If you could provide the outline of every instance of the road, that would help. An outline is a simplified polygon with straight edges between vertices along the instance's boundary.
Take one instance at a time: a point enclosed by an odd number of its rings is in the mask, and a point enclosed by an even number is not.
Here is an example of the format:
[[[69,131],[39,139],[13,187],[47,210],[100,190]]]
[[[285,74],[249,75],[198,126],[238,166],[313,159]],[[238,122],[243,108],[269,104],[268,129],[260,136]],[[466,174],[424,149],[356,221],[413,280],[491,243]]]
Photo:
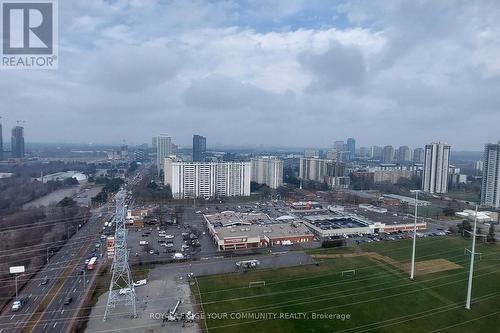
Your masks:
[[[0,314],[0,333],[19,332],[27,323],[33,313],[41,303],[45,295],[49,293],[54,286],[60,283],[61,276],[69,266],[71,270],[69,278],[63,284],[60,290],[47,307],[45,311],[34,329],[37,332],[65,332],[69,323],[65,321],[58,322],[58,317],[70,317],[74,315],[77,305],[83,294],[83,281],[76,268],[82,265],[84,260],[90,256],[93,246],[87,251],[83,252],[84,246],[88,245],[87,241],[91,241],[91,246],[98,237],[98,232],[102,227],[105,219],[109,219],[114,210],[109,211],[111,204],[106,204],[95,211],[89,221],[80,228],[59,251],[50,258],[49,262],[35,277],[31,279],[18,296],[28,298],[25,306],[18,312],[11,312],[10,305]],[[64,306],[64,300],[69,294],[74,299],[70,305]],[[78,253],[83,253],[82,258],[78,258]],[[91,278],[91,272],[88,273],[87,279]],[[45,284],[41,284],[45,279],[49,281]]]

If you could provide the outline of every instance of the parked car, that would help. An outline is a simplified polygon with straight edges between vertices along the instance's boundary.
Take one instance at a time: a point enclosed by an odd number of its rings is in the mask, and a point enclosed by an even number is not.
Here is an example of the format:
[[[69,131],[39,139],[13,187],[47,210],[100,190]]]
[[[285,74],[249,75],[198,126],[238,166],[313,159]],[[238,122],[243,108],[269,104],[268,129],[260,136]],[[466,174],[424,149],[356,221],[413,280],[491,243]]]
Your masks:
[[[71,297],[67,297],[65,300],[64,305],[68,305],[72,302],[73,298]]]

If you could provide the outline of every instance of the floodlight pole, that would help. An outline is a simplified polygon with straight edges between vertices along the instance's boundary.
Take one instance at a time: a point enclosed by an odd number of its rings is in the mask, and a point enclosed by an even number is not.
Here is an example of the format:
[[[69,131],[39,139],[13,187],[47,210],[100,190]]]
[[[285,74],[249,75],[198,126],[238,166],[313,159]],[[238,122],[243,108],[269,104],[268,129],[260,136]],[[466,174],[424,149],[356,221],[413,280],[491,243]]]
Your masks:
[[[419,190],[415,190],[415,202],[414,223],[413,238],[412,257],[411,268],[410,279],[414,281],[415,269],[415,263],[416,243],[417,224],[418,204],[418,196]]]
[[[471,254],[470,268],[469,275],[468,283],[467,296],[465,309],[470,310],[471,306],[471,302],[472,286],[473,273],[475,254],[476,233],[477,219],[478,210],[478,206],[476,203],[475,218],[474,223],[473,236]]]
[[[15,278],[15,289],[16,299],[18,299],[18,276],[16,273]]]

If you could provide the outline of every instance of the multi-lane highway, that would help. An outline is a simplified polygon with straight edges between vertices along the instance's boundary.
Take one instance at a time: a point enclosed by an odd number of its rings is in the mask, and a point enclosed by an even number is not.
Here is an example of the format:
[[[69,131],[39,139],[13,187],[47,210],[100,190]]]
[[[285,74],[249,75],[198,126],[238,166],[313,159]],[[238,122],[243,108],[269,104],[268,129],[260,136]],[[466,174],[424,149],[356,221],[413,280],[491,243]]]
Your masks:
[[[114,202],[110,202],[95,210],[88,222],[81,227],[55,255],[51,257],[49,261],[37,275],[29,281],[23,290],[19,293],[19,297],[27,298],[26,304],[17,312],[12,312],[9,304],[0,315],[0,333],[29,332],[67,332],[71,326],[72,320],[77,314],[86,290],[88,289],[94,272],[85,270],[84,260],[96,255],[100,260],[104,260],[105,256],[104,250],[105,242],[99,237],[105,221],[109,221],[115,212]],[[147,165],[141,167],[135,175],[129,179],[129,185],[136,185],[142,178],[143,174],[147,169]],[[127,198],[125,203],[130,203],[131,198]],[[96,248],[96,243],[101,243],[100,248]]]
[[[35,277],[31,279],[18,296],[27,298],[26,304],[17,312],[11,312],[10,306],[6,307],[0,315],[0,333],[23,332],[65,332],[69,324],[68,318],[74,316],[84,293],[84,285],[83,276],[80,272],[86,258],[96,254],[100,256],[99,252],[94,253],[95,243],[99,241],[99,233],[105,221],[110,219],[114,211],[112,204],[107,204],[94,211],[92,216],[87,223],[82,226],[57,253],[50,258],[49,262]],[[92,277],[92,270],[85,273],[87,281]],[[65,305],[65,300],[69,297],[73,298],[71,303]]]

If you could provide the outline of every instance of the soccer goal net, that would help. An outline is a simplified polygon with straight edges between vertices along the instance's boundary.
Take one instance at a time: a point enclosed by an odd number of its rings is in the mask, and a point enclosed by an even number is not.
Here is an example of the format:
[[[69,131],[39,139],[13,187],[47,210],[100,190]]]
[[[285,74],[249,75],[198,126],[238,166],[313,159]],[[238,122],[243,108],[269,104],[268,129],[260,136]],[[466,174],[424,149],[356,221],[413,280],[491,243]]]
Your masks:
[[[248,286],[249,288],[256,287],[260,287],[265,286],[265,281],[251,281],[253,282],[249,282],[249,286]]]
[[[342,271],[342,278],[347,277],[354,277],[356,273],[356,270],[345,270],[347,271]]]

